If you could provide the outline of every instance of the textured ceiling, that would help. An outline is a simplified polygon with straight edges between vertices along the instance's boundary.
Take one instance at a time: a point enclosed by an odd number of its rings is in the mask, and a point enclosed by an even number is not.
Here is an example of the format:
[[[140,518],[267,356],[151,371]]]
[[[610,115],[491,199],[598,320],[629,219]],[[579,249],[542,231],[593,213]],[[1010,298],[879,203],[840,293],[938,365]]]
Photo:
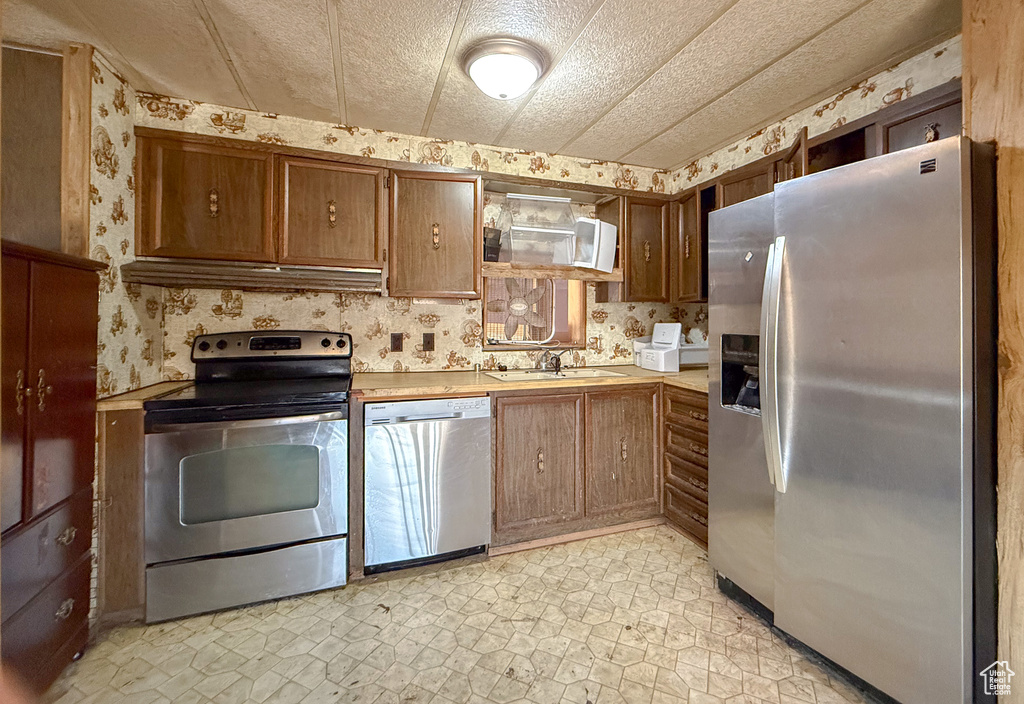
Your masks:
[[[959,0],[452,0],[4,0],[4,40],[56,49],[68,40],[92,43],[123,71],[136,88],[201,101],[380,129],[672,169],[958,31]],[[549,66],[540,82],[521,99],[494,101],[477,90],[462,70],[462,57],[475,42],[494,36],[512,36],[532,42],[544,52]]]

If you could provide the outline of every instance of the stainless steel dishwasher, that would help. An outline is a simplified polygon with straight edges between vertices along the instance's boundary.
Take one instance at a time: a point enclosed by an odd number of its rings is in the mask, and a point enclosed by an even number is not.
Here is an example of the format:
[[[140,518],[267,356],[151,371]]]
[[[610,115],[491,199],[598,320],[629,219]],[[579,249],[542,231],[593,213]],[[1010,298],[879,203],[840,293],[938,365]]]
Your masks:
[[[365,406],[364,454],[365,480],[364,518],[365,530],[365,565],[370,572],[400,568],[481,551],[490,541],[491,507],[491,447],[490,398],[476,397],[369,404]]]

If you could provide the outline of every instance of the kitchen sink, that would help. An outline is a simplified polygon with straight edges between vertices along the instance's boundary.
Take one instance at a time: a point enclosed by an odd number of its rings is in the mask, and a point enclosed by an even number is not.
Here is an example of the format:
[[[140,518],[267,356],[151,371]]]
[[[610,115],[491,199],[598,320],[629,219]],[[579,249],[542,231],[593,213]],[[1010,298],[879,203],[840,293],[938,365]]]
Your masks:
[[[625,375],[621,373],[602,369],[580,368],[563,369],[558,372],[537,369],[527,370],[513,370],[501,372],[486,372],[487,375],[499,380],[507,382],[545,380],[578,379],[584,379],[606,377],[620,377]]]

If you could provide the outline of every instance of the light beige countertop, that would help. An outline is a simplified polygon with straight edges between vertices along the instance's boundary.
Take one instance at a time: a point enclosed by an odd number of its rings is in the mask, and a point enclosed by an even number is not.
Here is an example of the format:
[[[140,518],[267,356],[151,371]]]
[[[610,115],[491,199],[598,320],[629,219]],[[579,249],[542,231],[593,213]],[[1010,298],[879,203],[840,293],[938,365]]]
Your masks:
[[[367,399],[419,396],[434,396],[542,389],[547,388],[573,388],[663,382],[672,386],[707,394],[708,384],[706,367],[691,368],[675,373],[654,372],[631,365],[596,367],[616,372],[623,376],[590,378],[544,379],[510,382],[500,381],[482,372],[464,371],[416,372],[397,373],[383,372],[357,373],[353,375],[352,391]],[[144,402],[180,388],[190,382],[175,381],[160,383],[99,400],[97,404],[97,411],[142,409]]]
[[[671,374],[646,370],[632,365],[617,365],[596,368],[617,372],[620,376],[589,378],[543,379],[509,382],[498,380],[483,372],[459,371],[388,373],[384,372],[354,374],[352,390],[367,399],[373,399],[414,396],[431,396],[545,389],[589,387],[662,382],[703,393],[707,393],[707,367],[689,369]]]

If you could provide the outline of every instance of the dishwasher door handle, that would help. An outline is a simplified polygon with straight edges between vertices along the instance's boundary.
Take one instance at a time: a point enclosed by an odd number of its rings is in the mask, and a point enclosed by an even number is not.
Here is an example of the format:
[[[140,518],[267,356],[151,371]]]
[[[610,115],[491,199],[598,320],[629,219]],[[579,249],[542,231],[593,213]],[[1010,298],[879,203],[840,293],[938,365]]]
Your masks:
[[[421,415],[399,416],[393,418],[377,419],[371,421],[370,425],[385,425],[405,423],[439,421],[460,419],[464,417],[464,413],[460,413]]]

